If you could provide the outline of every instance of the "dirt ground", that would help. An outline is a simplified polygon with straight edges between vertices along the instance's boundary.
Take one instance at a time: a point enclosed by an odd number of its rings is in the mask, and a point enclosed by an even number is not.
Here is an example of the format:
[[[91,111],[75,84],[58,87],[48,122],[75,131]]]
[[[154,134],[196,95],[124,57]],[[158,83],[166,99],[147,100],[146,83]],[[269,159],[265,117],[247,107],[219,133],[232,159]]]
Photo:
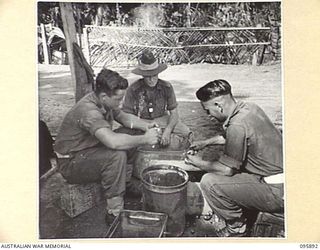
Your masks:
[[[277,64],[260,66],[195,64],[197,65],[190,65],[169,66],[167,70],[160,74],[160,78],[171,82],[175,90],[179,105],[178,107],[181,120],[195,133],[195,139],[199,139],[214,135],[221,130],[220,124],[210,121],[195,97],[196,90],[204,84],[215,79],[225,79],[229,81],[233,88],[235,99],[254,102],[261,106],[274,123],[281,127],[282,123],[282,100],[281,65]],[[105,205],[103,203],[73,219],[69,218],[59,207],[60,189],[64,182],[60,174],[56,173],[40,185],[40,238],[102,238],[108,229],[104,223]],[[73,88],[70,84],[71,76],[69,66],[49,65],[51,66],[39,65],[39,117],[46,122],[52,134],[56,134],[64,116],[74,103]],[[201,218],[194,220],[194,218],[187,221],[184,237],[215,237],[208,223]],[[204,152],[203,157],[212,160],[216,159],[223,148],[218,146]],[[115,69],[131,83],[138,78],[127,69]],[[140,205],[138,200],[126,199],[126,209],[137,209]],[[97,74],[99,69],[94,69]]]

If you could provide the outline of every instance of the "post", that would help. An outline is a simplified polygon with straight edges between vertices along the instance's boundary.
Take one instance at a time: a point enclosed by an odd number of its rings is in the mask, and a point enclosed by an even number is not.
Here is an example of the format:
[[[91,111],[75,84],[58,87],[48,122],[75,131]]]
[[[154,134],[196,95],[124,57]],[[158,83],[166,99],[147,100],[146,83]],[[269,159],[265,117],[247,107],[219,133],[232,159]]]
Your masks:
[[[40,25],[41,29],[42,44],[43,48],[44,60],[44,64],[48,65],[49,63],[49,57],[47,43],[45,28],[44,24],[41,23]]]
[[[82,47],[81,32],[82,31],[81,28],[81,22],[80,24],[81,15],[80,10],[78,4],[76,4],[76,8],[77,20],[76,19],[77,23],[78,31],[77,29],[78,35],[78,43],[81,49]]]
[[[91,90],[91,86],[88,82],[88,78],[84,66],[76,60],[73,50],[73,43],[77,43],[77,39],[75,23],[73,12],[72,3],[68,2],[60,2],[61,13],[61,17],[63,22],[63,27],[66,40],[66,44],[67,48],[69,63],[71,71],[72,85],[75,90],[75,98],[76,102],[80,100],[83,96]]]
[[[279,60],[279,54],[281,59],[280,47],[281,43],[280,44],[281,39],[280,34],[280,27],[277,20],[271,15],[269,15],[268,20],[269,18],[270,26],[270,37],[272,50],[273,60]]]
[[[116,3],[116,20],[117,26],[120,26],[121,24],[121,19],[120,8],[119,3]]]
[[[187,28],[191,27],[191,3],[189,2],[186,8],[186,27],[189,27]]]
[[[280,51],[279,47],[280,43],[279,44],[280,36],[280,31],[279,27],[274,24],[271,24],[270,30],[271,34],[271,43],[273,58],[273,60],[277,60],[279,57],[279,53],[280,55],[282,54],[278,52]]]
[[[90,64],[90,52],[88,36],[88,31],[86,27],[84,28],[83,29],[83,41],[82,46],[83,46],[82,48],[84,52],[84,55],[88,63]]]

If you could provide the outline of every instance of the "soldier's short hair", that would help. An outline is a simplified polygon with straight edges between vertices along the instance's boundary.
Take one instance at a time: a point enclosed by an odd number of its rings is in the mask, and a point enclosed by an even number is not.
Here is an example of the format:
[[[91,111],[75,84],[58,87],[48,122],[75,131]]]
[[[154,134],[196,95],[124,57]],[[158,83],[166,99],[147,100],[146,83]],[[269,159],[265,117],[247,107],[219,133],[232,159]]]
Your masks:
[[[197,98],[201,101],[204,102],[211,100],[212,98],[224,95],[228,95],[228,94],[232,95],[231,90],[231,86],[227,81],[222,79],[217,79],[219,80],[215,80],[208,83],[199,89],[198,90],[196,93]]]
[[[110,96],[114,95],[116,90],[122,89],[126,89],[128,86],[128,81],[116,72],[105,68],[101,70],[96,79],[95,94],[101,94],[99,93],[104,92],[109,96]]]

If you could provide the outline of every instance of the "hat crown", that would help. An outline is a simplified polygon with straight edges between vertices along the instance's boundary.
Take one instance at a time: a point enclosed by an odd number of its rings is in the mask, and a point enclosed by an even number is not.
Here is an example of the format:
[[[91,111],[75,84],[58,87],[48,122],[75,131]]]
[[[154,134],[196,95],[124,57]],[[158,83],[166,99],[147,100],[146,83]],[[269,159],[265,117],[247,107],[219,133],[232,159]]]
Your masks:
[[[156,59],[151,51],[147,50],[143,51],[143,52],[140,58],[140,62],[143,64],[147,64],[148,65],[153,64],[156,60]]]
[[[132,71],[135,74],[146,76],[153,76],[158,74],[163,71],[167,68],[167,65],[159,62],[155,57],[153,53],[148,49],[146,49],[139,55],[138,59],[138,63],[137,68]]]

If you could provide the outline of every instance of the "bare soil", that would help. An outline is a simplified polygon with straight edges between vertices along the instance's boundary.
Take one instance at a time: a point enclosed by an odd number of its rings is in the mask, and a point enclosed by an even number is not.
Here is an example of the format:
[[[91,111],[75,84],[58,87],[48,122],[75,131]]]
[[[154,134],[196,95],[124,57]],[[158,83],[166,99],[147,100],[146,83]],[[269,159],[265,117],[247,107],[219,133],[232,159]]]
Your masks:
[[[161,73],[159,77],[172,83],[179,103],[180,118],[193,129],[197,130],[200,126],[193,121],[200,121],[192,119],[200,115],[205,115],[194,102],[198,102],[195,96],[196,90],[206,83],[215,79],[226,79],[232,85],[234,96],[238,99],[256,103],[264,110],[274,123],[278,124],[282,124],[282,96],[281,73],[281,65],[277,64],[260,66],[240,65],[195,64],[193,65],[185,65],[169,66],[167,70]],[[68,65],[39,65],[39,112],[40,118],[46,122],[52,134],[56,134],[64,116],[75,102],[73,86],[71,86],[71,75]],[[131,69],[121,68],[123,69],[115,69],[131,83],[140,77],[131,73]],[[99,69],[94,69],[96,74],[101,70]],[[193,113],[197,114],[194,117]]]

